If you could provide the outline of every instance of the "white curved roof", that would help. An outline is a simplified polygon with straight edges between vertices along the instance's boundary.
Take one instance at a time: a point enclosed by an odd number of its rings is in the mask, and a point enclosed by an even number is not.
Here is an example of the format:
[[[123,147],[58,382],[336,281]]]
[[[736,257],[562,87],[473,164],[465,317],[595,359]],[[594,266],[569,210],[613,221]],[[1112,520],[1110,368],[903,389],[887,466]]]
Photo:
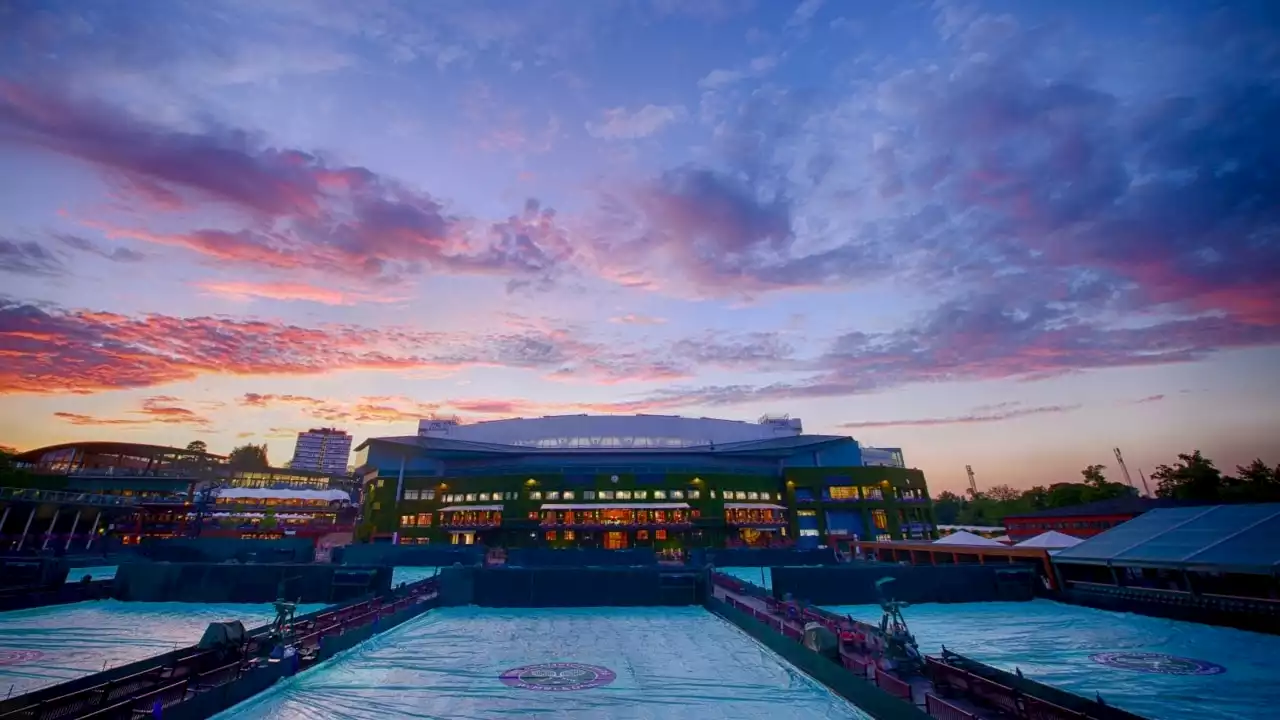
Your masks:
[[[655,415],[616,416],[564,415],[535,418],[519,418],[460,424],[454,419],[426,419],[419,422],[419,436],[483,443],[551,449],[574,448],[651,449],[693,447],[798,436],[803,432],[800,419],[785,417],[764,417],[757,422]]]
[[[219,499],[281,499],[338,501],[347,502],[351,501],[350,495],[345,491],[336,489],[297,489],[243,488],[234,487],[221,489],[218,494]]]

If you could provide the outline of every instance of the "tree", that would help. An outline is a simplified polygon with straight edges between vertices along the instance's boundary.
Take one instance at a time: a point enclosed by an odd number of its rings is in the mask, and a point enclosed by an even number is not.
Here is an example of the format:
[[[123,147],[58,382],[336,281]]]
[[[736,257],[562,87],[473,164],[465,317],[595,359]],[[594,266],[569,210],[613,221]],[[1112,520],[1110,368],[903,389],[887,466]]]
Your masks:
[[[1221,472],[1209,459],[1205,458],[1198,449],[1189,454],[1179,454],[1179,462],[1172,466],[1161,464],[1151,473],[1151,479],[1158,481],[1156,496],[1163,498],[1209,502],[1218,502],[1228,487]]]
[[[1247,502],[1274,502],[1280,500],[1280,465],[1273,469],[1258,457],[1249,466],[1237,466],[1237,470],[1235,482],[1231,483],[1230,494],[1236,499]]]
[[[208,444],[201,440],[196,440],[187,444],[186,450],[201,453],[208,453]]]
[[[934,512],[938,524],[947,525],[956,524],[964,501],[961,497],[949,491],[943,491],[934,499]]]
[[[1000,502],[1012,502],[1021,499],[1023,492],[1015,489],[1007,485],[997,485],[988,489],[984,494],[991,499]]]
[[[1106,466],[1099,464],[1094,464],[1085,468],[1081,473],[1084,478],[1085,484],[1094,487],[1101,487],[1107,483],[1104,473]]]
[[[261,470],[270,468],[267,453],[267,445],[247,444],[233,448],[228,457],[231,467],[244,470]]]

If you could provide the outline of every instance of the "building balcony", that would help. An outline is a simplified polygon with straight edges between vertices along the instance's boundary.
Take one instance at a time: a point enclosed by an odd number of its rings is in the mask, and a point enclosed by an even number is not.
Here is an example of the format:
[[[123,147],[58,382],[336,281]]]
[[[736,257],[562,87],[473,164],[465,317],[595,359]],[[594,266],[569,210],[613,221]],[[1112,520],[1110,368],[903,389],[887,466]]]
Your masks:
[[[692,527],[692,522],[686,521],[670,521],[666,522],[648,521],[631,522],[627,523],[613,522],[587,521],[568,523],[552,523],[544,522],[539,525],[543,529],[592,529],[601,530],[624,529],[687,529]]]

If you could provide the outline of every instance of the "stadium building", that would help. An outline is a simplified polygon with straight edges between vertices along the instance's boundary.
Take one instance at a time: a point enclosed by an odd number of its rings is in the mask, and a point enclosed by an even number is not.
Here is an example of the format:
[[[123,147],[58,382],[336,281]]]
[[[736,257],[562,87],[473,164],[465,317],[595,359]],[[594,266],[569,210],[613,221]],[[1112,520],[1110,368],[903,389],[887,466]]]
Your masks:
[[[651,415],[621,416],[573,415],[460,424],[456,418],[422,420],[417,435],[368,439],[356,449],[357,472],[365,484],[360,538],[377,542],[473,544],[510,547],[526,546],[675,549],[711,546],[813,546],[863,540],[934,537],[934,515],[922,472],[905,467],[901,450],[869,448],[846,436],[804,434],[799,418],[765,416],[755,423],[717,419]]]

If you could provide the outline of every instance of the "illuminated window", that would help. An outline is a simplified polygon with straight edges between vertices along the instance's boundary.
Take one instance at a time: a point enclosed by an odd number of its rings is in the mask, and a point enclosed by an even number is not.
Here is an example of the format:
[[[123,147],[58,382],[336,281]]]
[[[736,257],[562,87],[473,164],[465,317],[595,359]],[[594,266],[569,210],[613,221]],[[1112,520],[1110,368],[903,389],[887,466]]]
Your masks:
[[[656,500],[663,500],[667,499],[667,492],[664,490],[653,490],[653,498]]]
[[[557,532],[553,530],[548,530],[545,535],[545,539],[553,541],[557,539]]]
[[[417,525],[421,527],[426,527],[432,524],[432,513],[419,513],[417,516]]]
[[[700,499],[701,494],[700,490],[695,489],[687,491],[687,495],[688,499],[695,500]]]
[[[863,498],[870,500],[880,500],[884,498],[880,487],[872,486],[863,486],[862,489]]]
[[[649,530],[638,530],[636,534],[636,538],[641,541],[648,540],[649,536]]]
[[[799,535],[803,537],[815,537],[819,535],[818,530],[816,529],[809,529],[803,528],[799,530]]]
[[[550,501],[557,500],[561,499],[561,493],[557,491],[550,491],[545,493],[545,499]]]
[[[377,487],[381,488],[384,487],[385,483],[385,479],[378,479],[377,483]]]
[[[575,492],[571,490],[567,491],[563,491],[561,495],[563,500],[571,500],[575,499]],[[565,538],[568,539],[573,539],[571,538]]]
[[[615,496],[617,500],[632,500],[632,491],[620,490],[622,491],[617,491]]]
[[[583,492],[583,500],[592,500],[596,499],[596,495],[595,491],[588,490]]]
[[[667,533],[666,529],[657,529],[654,534],[656,540],[667,540]]]
[[[402,527],[415,526],[416,524],[416,517],[413,515],[406,515],[400,517],[400,524]]]
[[[759,493],[754,491],[747,493],[747,500],[759,500]]]
[[[713,489],[709,491],[709,498],[712,499],[716,499],[717,495],[717,491]]]
[[[415,490],[405,490],[403,499],[408,500],[417,500],[419,497],[419,491]]]
[[[420,493],[420,499],[425,500],[435,500],[435,490],[421,490]]]
[[[677,500],[684,499],[685,495],[684,491],[680,490],[671,490],[670,493],[670,499]]]
[[[573,530],[564,530],[563,533],[563,539],[567,541],[571,541],[575,539],[575,534]]]
[[[875,527],[880,530],[884,530],[888,528],[887,515],[883,509],[874,509],[872,513],[873,522]]]
[[[800,510],[796,512],[798,517],[812,517],[816,516],[816,511],[812,510]]]
[[[478,493],[478,501],[490,501],[490,493]]]
[[[599,491],[598,494],[599,499],[604,500],[614,500],[614,491]]]
[[[649,491],[645,490],[637,490],[633,492],[633,498],[637,500],[643,500],[648,499]]]
[[[469,493],[465,495],[465,502],[472,502],[476,501],[476,493]]]
[[[531,500],[543,500],[543,495],[542,491],[532,491],[528,494]]]
[[[857,500],[860,498],[858,488],[853,486],[833,486],[828,488],[828,494],[831,499],[836,500]]]

